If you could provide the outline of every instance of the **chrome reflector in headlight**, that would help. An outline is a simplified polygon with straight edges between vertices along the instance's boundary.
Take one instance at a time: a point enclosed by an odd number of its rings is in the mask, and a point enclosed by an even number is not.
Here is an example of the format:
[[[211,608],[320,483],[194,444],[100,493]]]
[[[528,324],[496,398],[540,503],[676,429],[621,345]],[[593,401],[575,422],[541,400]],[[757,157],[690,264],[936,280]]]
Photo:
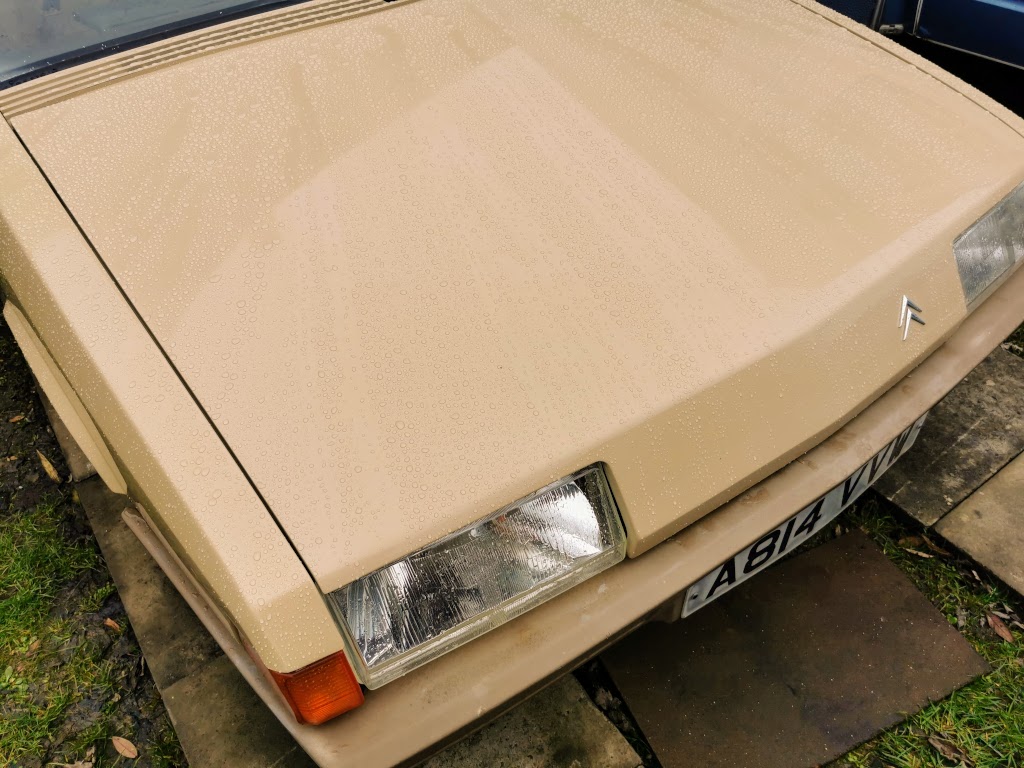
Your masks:
[[[1022,183],[954,241],[953,249],[968,306],[1015,263],[1024,260],[1024,183]]]
[[[348,638],[363,683],[372,690],[519,615],[624,558],[626,538],[602,468],[593,466],[555,483],[411,555],[327,595],[327,599]]]

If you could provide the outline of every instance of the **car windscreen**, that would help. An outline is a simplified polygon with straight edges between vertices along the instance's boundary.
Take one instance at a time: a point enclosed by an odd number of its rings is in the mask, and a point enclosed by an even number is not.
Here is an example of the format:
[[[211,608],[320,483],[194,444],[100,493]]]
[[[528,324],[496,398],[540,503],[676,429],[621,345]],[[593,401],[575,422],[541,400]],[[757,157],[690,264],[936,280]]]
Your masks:
[[[227,19],[290,3],[283,0],[0,0],[0,88],[71,65],[99,57],[115,51]]]

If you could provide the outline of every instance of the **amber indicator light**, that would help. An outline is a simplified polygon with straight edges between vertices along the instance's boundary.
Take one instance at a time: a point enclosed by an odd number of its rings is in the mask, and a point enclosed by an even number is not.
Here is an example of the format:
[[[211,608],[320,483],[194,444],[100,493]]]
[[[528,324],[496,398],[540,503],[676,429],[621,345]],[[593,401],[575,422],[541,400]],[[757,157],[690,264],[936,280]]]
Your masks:
[[[362,704],[364,700],[363,692],[344,653],[339,652],[291,673],[281,673],[269,670],[299,722],[316,725],[327,721]]]

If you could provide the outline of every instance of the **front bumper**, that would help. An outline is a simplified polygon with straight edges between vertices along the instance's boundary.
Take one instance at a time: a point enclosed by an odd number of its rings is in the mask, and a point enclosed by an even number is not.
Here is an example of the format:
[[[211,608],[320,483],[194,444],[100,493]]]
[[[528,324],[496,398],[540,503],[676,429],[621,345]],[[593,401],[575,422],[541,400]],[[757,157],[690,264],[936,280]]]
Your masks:
[[[1024,320],[1024,269],[1018,269],[921,365],[824,442],[757,485],[638,558],[628,560],[451,653],[370,694],[361,707],[321,726],[299,726],[274,688],[247,655],[231,629],[225,625],[142,517],[126,514],[127,521],[254,688],[314,760],[325,768],[359,765],[364,768],[412,763],[496,716],[648,620],[677,612],[683,591],[701,576],[849,476],[896,434],[930,408]]]

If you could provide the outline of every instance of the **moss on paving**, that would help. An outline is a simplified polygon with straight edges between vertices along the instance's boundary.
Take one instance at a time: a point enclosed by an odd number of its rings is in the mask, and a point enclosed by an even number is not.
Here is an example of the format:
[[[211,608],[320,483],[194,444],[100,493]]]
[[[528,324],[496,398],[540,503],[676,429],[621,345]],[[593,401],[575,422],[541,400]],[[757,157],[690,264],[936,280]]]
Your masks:
[[[142,656],[83,513],[65,479],[68,474],[33,388],[32,380],[6,327],[0,327],[0,767],[35,768],[73,764],[102,768],[115,765],[166,768],[185,764],[155,687],[145,671]],[[114,752],[110,736],[129,738],[140,750],[139,759],[128,761]],[[35,451],[41,452],[57,468],[61,482],[49,479]]]
[[[1024,765],[1024,630],[1011,624],[1012,619],[1024,620],[1021,598],[933,534],[926,534],[880,497],[870,496],[845,518],[844,525],[860,528],[871,536],[887,555],[916,585],[991,665],[992,671],[850,753],[833,765],[860,768],[915,768],[964,765],[980,768],[1018,768]],[[1008,616],[1015,643],[1004,642],[988,625],[986,616],[994,611]],[[928,739],[944,741],[953,748],[948,754],[962,753],[962,759],[947,759]],[[931,659],[929,663],[942,664],[942,659]]]

